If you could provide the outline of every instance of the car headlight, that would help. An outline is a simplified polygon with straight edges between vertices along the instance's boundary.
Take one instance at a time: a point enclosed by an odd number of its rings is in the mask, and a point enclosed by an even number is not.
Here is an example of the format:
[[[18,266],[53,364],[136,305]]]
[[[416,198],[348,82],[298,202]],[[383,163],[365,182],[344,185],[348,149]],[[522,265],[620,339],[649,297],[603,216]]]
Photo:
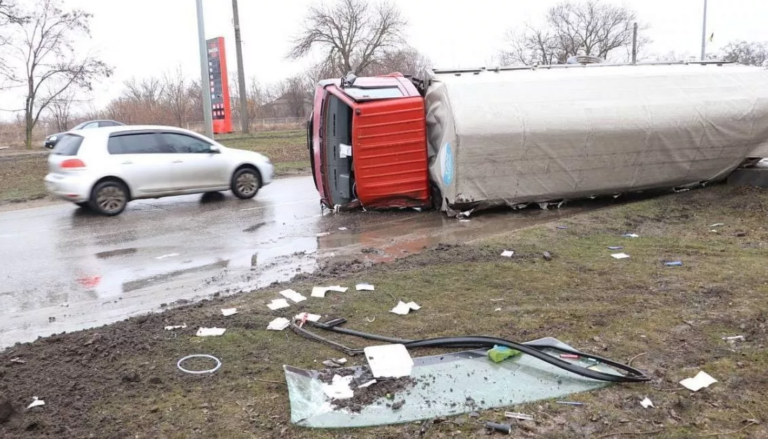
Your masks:
[[[57,140],[57,136],[51,136],[47,139],[51,141],[55,141]]]

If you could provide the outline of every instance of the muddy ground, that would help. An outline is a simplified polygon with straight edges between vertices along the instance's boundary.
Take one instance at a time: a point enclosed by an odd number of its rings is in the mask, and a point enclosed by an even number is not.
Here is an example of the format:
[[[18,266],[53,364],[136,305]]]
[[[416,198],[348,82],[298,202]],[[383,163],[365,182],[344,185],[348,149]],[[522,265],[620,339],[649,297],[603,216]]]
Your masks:
[[[485,437],[482,421],[504,422],[502,409],[429,422],[351,430],[311,430],[292,426],[282,364],[320,370],[323,361],[343,354],[288,332],[266,332],[267,323],[278,316],[290,317],[302,311],[349,319],[349,328],[410,339],[455,335],[491,335],[522,341],[551,335],[581,350],[629,363],[653,377],[648,384],[618,385],[569,397],[583,406],[564,406],[548,400],[507,408],[535,416],[535,421],[511,421],[518,437],[578,438],[637,437],[768,437],[768,354],[765,349],[768,314],[766,263],[768,255],[768,191],[721,186],[657,198],[533,227],[474,245],[440,246],[401,260],[371,267],[355,262],[327,267],[319,273],[254,293],[216,299],[83,332],[58,335],[0,352],[0,438],[176,438]],[[282,289],[292,288],[308,297],[313,284],[354,286],[358,281],[376,284],[376,292],[328,293],[325,299],[313,298],[284,310],[270,311],[265,307]],[[200,377],[181,374],[175,367],[179,357],[203,352],[222,358],[223,366],[215,375]],[[695,394],[677,383],[703,369],[719,381]],[[387,312],[400,300],[416,302],[423,308],[403,317]],[[224,337],[195,338],[198,327],[227,327]],[[607,246],[621,246],[631,259],[615,260]],[[334,338],[347,345],[362,346],[360,340],[334,334]],[[34,395],[46,401],[46,406],[25,410]],[[220,308],[238,307],[237,315],[223,318]],[[645,410],[639,403],[648,396],[656,406]],[[744,340],[729,344],[722,337],[744,335]],[[187,328],[168,332],[163,326],[187,324]],[[505,249],[516,250],[513,259],[498,256]],[[663,262],[681,260],[683,267],[666,267]],[[363,365],[365,359],[350,357],[350,365]],[[621,238],[627,232],[638,233],[639,238]],[[554,257],[549,262],[542,257],[546,250]]]

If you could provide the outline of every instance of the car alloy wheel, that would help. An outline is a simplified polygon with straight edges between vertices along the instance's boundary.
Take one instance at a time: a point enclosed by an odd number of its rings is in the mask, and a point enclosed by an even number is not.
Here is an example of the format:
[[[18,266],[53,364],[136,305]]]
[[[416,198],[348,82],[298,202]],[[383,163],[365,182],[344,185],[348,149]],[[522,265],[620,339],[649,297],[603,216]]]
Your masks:
[[[254,197],[259,190],[261,185],[259,176],[255,170],[249,169],[240,169],[234,176],[232,185],[232,189],[235,196],[242,199],[248,199]]]
[[[119,214],[124,210],[128,202],[128,194],[126,188],[120,182],[112,181],[108,181],[98,185],[94,189],[90,204],[93,210],[105,215],[112,216]]]

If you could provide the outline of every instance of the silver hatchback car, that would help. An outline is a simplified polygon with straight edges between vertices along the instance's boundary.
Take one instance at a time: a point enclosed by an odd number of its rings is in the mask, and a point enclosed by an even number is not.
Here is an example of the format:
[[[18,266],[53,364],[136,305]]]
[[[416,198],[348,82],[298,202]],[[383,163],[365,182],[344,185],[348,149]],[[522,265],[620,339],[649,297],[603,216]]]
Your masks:
[[[120,126],[66,133],[58,142],[48,158],[49,173],[45,178],[46,188],[51,194],[102,214],[111,216],[120,214],[130,200],[230,190],[237,198],[246,199],[254,197],[261,187],[272,182],[274,169],[269,159],[263,155],[255,152],[228,148],[196,133],[178,128],[155,126]]]

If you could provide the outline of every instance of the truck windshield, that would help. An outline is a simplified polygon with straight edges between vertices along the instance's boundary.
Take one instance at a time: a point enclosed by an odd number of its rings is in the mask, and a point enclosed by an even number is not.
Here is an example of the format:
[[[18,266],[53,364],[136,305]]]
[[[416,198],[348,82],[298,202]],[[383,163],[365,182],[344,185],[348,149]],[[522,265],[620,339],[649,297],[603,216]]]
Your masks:
[[[363,88],[349,87],[342,89],[346,94],[357,101],[361,100],[380,99],[402,97],[403,95],[399,88],[395,87],[373,88]]]

